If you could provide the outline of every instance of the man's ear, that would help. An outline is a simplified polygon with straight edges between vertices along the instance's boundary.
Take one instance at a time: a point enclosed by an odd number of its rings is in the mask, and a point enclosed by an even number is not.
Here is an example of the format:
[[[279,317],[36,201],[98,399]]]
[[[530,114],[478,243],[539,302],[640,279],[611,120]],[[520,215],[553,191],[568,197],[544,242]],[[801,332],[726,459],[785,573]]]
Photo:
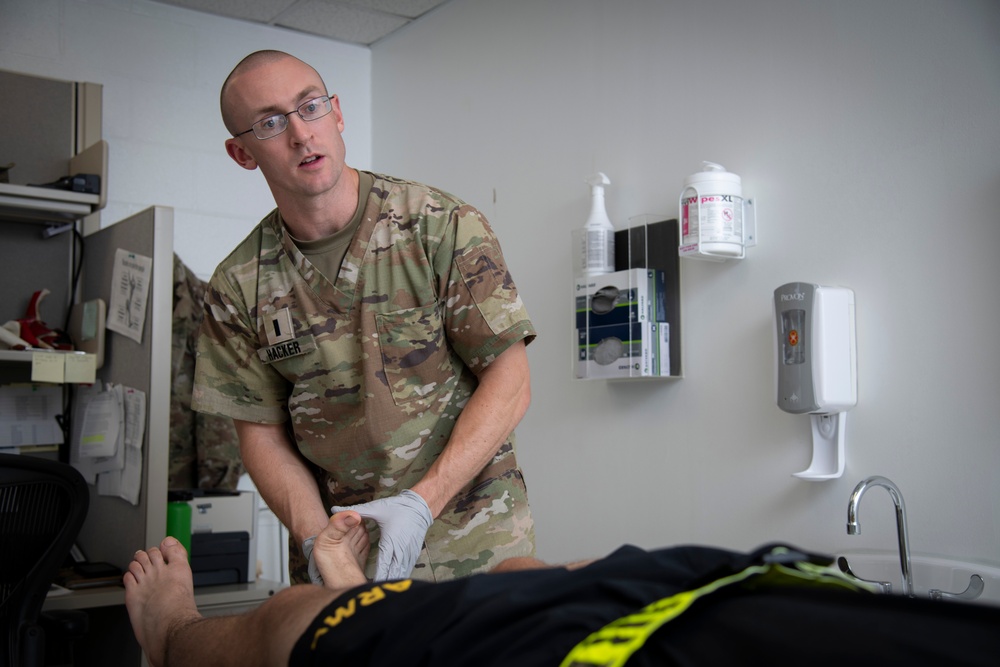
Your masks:
[[[257,168],[257,164],[254,158],[247,150],[242,141],[236,138],[228,138],[225,143],[228,155],[239,165],[245,169],[249,170],[253,170]]]
[[[342,133],[345,128],[345,124],[343,114],[339,102],[339,97],[335,94],[330,97],[332,106],[337,122],[338,130]]]

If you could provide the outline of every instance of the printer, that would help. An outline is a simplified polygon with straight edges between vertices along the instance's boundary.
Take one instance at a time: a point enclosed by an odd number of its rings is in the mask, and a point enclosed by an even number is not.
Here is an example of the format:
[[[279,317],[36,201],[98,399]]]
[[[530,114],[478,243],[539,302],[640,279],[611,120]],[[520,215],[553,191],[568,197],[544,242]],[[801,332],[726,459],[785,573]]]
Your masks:
[[[191,508],[191,547],[190,560],[195,586],[255,582],[257,566],[257,498],[253,491],[233,491],[192,489],[187,491],[187,501]]]

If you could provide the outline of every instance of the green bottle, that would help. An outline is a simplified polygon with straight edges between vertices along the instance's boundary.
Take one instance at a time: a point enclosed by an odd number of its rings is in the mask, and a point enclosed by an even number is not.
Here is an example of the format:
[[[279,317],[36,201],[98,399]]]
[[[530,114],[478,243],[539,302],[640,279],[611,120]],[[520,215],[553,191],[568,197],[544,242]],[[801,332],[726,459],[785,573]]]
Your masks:
[[[188,501],[194,497],[190,492],[170,491],[168,495],[167,514],[167,523],[166,534],[175,538],[183,545],[187,552],[189,561],[191,556],[191,534],[192,512],[191,506]]]

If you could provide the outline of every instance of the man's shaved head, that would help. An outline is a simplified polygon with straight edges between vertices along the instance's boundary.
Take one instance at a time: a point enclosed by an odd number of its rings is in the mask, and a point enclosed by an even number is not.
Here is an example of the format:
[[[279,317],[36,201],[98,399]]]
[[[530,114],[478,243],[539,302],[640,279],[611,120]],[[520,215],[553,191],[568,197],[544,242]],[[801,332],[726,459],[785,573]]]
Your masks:
[[[235,110],[229,94],[230,89],[235,81],[245,75],[260,68],[287,59],[296,60],[314,71],[322,83],[322,78],[314,68],[285,52],[274,50],[262,50],[250,54],[241,60],[234,68],[226,79],[221,89],[220,98],[220,105],[223,122],[230,134],[234,134],[241,130],[236,127]]]

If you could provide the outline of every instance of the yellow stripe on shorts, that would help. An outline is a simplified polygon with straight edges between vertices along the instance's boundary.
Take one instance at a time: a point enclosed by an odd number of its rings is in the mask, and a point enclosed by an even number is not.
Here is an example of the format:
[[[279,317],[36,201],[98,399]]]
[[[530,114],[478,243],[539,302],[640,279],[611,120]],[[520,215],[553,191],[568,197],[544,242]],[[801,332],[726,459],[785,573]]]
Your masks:
[[[622,667],[655,631],[684,612],[698,599],[727,586],[755,578],[750,587],[811,586],[832,586],[871,592],[875,590],[849,578],[837,570],[801,561],[789,566],[771,563],[752,566],[732,575],[716,580],[697,589],[681,592],[654,602],[634,613],[618,619],[591,634],[573,648],[559,667]]]

